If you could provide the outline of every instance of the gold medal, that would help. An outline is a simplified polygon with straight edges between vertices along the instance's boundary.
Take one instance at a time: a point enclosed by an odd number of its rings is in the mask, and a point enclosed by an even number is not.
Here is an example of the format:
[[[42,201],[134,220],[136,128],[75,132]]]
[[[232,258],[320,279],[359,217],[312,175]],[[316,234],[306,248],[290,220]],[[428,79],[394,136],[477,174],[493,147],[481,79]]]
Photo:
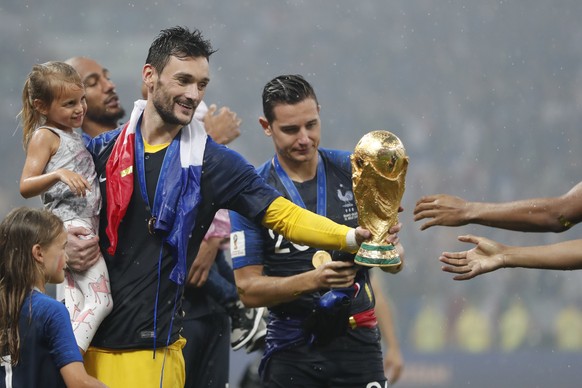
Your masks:
[[[147,227],[149,232],[151,236],[155,235],[155,229],[156,217],[153,217],[153,216],[148,220],[147,225]]]
[[[328,262],[332,261],[331,255],[326,251],[320,250],[315,252],[312,258],[312,264],[314,268],[318,268],[319,266]]]

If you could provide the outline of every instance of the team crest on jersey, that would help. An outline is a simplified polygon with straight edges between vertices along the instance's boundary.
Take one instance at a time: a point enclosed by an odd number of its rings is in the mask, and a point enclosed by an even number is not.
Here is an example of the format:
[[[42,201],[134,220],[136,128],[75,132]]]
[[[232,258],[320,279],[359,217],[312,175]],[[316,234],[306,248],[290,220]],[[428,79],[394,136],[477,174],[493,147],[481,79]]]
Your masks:
[[[238,231],[230,234],[230,249],[231,257],[241,257],[246,255],[245,242],[245,236],[244,231]]]
[[[357,211],[356,207],[354,203],[354,196],[352,191],[348,189],[343,192],[341,187],[337,189],[337,196],[339,200],[344,204],[342,205],[343,211],[343,215],[344,221],[348,221],[352,220],[357,219]]]
[[[341,188],[337,190],[338,199],[339,199],[344,203],[342,207],[352,207],[353,205],[354,196],[352,191],[348,190],[342,193]]]

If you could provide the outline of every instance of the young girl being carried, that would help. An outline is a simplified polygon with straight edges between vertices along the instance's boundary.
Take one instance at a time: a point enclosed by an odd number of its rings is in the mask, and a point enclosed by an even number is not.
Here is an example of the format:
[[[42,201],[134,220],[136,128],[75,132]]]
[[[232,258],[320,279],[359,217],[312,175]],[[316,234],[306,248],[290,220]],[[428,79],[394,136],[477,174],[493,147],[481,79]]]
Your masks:
[[[45,208],[60,217],[66,227],[82,226],[97,234],[101,198],[92,157],[85,148],[80,135],[73,129],[80,127],[87,109],[84,86],[78,73],[68,64],[61,62],[47,62],[33,67],[25,82],[22,95],[22,110],[20,114],[23,130],[23,143],[27,154],[20,182],[20,194],[26,198],[40,195]],[[102,255],[95,265],[81,273],[66,270],[65,304],[69,312],[76,340],[82,352],[86,351],[99,325],[113,308],[106,264]]]
[[[63,304],[44,294],[46,282],[57,283],[64,281],[65,251],[67,233],[60,218],[43,209],[32,209],[23,207],[11,211],[0,225],[0,385],[10,387],[106,387],[103,383],[88,375],[84,368],[82,356],[76,343],[70,323],[69,315]]]

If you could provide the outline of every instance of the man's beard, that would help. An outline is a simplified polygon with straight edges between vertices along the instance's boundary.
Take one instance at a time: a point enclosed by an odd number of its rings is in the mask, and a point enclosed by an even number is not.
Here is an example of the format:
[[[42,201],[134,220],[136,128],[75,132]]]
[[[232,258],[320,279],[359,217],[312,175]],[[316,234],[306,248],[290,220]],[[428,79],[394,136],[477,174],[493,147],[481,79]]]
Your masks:
[[[157,98],[154,94],[153,104],[158,114],[165,124],[176,125],[184,126],[188,124],[192,121],[194,111],[197,107],[193,106],[192,111],[192,116],[187,120],[182,120],[176,116],[173,110],[174,105],[174,101],[170,102],[170,104],[166,104],[163,98]]]
[[[86,118],[90,119],[92,121],[102,125],[110,125],[117,126],[118,122],[125,116],[125,111],[122,107],[117,110],[112,112],[107,110],[103,111],[96,115],[95,112],[91,112],[88,110],[86,114]]]

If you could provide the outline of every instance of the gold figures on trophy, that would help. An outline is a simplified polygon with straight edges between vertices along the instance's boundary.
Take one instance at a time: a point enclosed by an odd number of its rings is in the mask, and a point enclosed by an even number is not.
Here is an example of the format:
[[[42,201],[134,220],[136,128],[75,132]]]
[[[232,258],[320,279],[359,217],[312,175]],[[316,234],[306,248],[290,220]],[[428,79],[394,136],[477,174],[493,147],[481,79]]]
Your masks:
[[[370,132],[363,136],[356,146],[354,152],[351,156],[353,190],[357,208],[359,225],[371,232],[372,237],[362,244],[355,258],[355,263],[366,266],[377,266],[388,272],[392,272],[402,264],[395,246],[385,241],[390,228],[398,222],[398,211],[405,188],[405,178],[409,160],[404,147],[399,138],[388,131],[379,130]]]

